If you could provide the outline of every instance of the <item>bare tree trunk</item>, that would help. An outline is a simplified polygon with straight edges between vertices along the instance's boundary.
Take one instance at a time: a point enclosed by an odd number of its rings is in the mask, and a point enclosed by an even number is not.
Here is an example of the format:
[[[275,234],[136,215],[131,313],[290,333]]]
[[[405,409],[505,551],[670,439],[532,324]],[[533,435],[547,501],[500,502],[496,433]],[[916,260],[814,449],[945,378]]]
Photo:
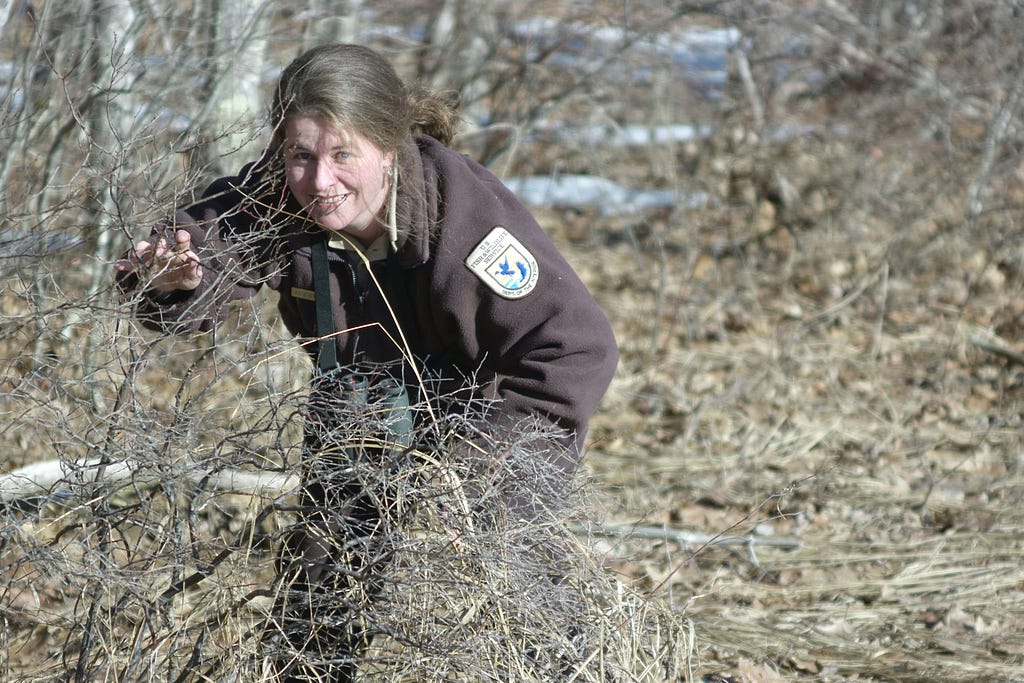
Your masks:
[[[12,12],[12,8],[15,4],[14,0],[0,0],[0,37],[4,34],[7,24],[11,17]],[[20,1],[17,5],[21,5]]]
[[[130,78],[133,67],[131,57],[135,51],[135,28],[136,16],[130,0],[96,0],[90,19],[94,36],[90,53],[92,81],[96,93],[103,93],[88,110],[86,135],[91,142],[89,169],[92,177],[89,195],[92,203],[90,225],[95,231],[93,235],[86,235],[87,243],[94,257],[84,264],[91,271],[86,300],[90,302],[96,301],[101,291],[106,288],[117,235],[115,218],[119,213],[124,185],[119,180],[126,145],[130,142],[134,98],[129,93],[115,97],[109,94],[118,80]],[[92,326],[82,359],[84,377],[92,374],[92,350],[99,342],[100,327]],[[80,320],[81,315],[73,312],[68,318],[62,333],[64,338]]]
[[[265,62],[266,42],[263,28],[267,5],[263,0],[237,0],[232,2],[219,2],[216,20],[218,57],[217,70],[221,75],[220,92],[215,94],[216,106],[212,120],[216,131],[226,131],[225,137],[219,141],[218,146],[222,156],[251,154],[259,142],[255,133],[260,118],[265,108],[261,91],[262,75]]]
[[[478,124],[485,123],[489,114],[484,101],[484,96],[491,87],[483,68],[487,61],[491,42],[495,32],[494,19],[490,5],[464,0],[444,0],[440,10],[433,16],[429,30],[429,46],[421,68],[425,78],[436,87],[458,90],[463,100],[463,111],[469,120]]]
[[[311,38],[314,44],[322,44],[338,42],[347,43],[353,43],[358,42],[361,23],[360,15],[363,9],[363,0],[347,0],[343,2],[338,2],[330,0],[313,0],[311,10],[318,19],[313,22]]]
[[[254,153],[259,144],[258,129],[265,107],[262,85],[262,75],[265,63],[266,41],[263,27],[269,11],[269,4],[264,0],[206,0],[203,13],[209,26],[206,73],[202,90],[205,106],[196,117],[196,127],[199,131],[200,147],[193,159],[194,170],[202,176],[217,176],[234,170],[238,163],[227,158],[243,158]]]

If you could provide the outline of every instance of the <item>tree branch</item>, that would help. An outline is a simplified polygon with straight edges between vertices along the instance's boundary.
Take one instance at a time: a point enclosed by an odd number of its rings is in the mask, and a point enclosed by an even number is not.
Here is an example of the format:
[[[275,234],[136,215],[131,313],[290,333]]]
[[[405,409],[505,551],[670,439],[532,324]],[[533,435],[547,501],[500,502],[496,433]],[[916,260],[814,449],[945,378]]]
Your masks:
[[[109,483],[129,481],[136,485],[149,486],[156,485],[162,477],[137,462],[102,463],[98,460],[75,463],[59,460],[50,460],[24,466],[0,477],[0,504],[8,504],[22,500],[37,498],[61,499],[72,495],[71,486],[81,471],[105,465],[102,481]],[[208,472],[197,468],[185,473],[185,479],[194,484],[200,484],[211,490],[260,496],[278,496],[299,487],[299,480],[297,476],[282,472],[252,471],[225,469]]]

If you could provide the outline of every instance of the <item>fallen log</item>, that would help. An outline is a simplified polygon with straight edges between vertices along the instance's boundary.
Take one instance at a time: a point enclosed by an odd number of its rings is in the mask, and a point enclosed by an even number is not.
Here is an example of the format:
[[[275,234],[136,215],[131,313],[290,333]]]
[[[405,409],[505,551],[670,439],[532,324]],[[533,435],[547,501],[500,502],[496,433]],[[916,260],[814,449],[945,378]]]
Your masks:
[[[0,504],[9,504],[19,501],[42,498],[56,500],[75,496],[75,489],[90,481],[101,481],[105,483],[131,482],[142,486],[152,486],[167,476],[137,462],[127,461],[105,463],[99,460],[72,462],[61,460],[48,460],[24,466],[0,477]],[[299,486],[299,477],[282,472],[223,469],[211,471],[195,468],[185,471],[181,476],[190,483],[222,492],[274,497],[288,493]]]

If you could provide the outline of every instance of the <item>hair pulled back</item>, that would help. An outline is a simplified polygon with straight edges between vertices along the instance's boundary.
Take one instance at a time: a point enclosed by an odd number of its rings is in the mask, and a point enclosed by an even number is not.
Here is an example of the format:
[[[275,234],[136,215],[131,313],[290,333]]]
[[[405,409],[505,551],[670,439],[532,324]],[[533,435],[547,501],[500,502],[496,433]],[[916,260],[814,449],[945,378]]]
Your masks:
[[[317,116],[332,122],[339,131],[353,130],[386,152],[398,150],[409,135],[430,135],[445,144],[452,142],[459,120],[459,105],[456,97],[421,85],[408,89],[390,63],[379,53],[364,46],[349,44],[327,44],[309,50],[290,63],[284,70],[278,82],[270,114],[273,131],[273,147],[279,149],[284,139],[284,125],[288,118],[298,115]]]

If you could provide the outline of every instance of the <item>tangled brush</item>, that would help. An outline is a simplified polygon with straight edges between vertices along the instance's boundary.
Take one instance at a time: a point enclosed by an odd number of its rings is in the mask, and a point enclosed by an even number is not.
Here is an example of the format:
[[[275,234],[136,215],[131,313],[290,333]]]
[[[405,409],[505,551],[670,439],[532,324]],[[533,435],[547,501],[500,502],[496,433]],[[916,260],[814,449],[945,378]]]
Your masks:
[[[111,675],[118,680],[266,681],[341,672],[357,681],[676,681],[688,671],[694,645],[687,621],[664,605],[616,579],[577,530],[588,509],[587,483],[565,471],[565,440],[533,420],[487,435],[480,429],[483,404],[470,402],[458,414],[422,420],[423,402],[353,395],[333,388],[318,400],[314,387],[303,457],[281,469],[301,472],[290,488],[257,512],[239,502],[243,496],[214,488],[224,478],[196,476],[196,472],[225,472],[227,455],[168,468],[166,460],[136,458],[132,478],[110,482],[73,469],[73,493],[30,510],[9,508],[6,514],[20,516],[17,528],[5,537],[5,619],[11,630],[4,649],[18,655],[21,680],[45,680],[77,670],[85,681]],[[42,627],[52,646],[37,657],[24,655]],[[50,598],[25,601],[27,585]],[[178,495],[163,495],[185,480],[190,485]],[[220,512],[220,529],[210,514]]]

